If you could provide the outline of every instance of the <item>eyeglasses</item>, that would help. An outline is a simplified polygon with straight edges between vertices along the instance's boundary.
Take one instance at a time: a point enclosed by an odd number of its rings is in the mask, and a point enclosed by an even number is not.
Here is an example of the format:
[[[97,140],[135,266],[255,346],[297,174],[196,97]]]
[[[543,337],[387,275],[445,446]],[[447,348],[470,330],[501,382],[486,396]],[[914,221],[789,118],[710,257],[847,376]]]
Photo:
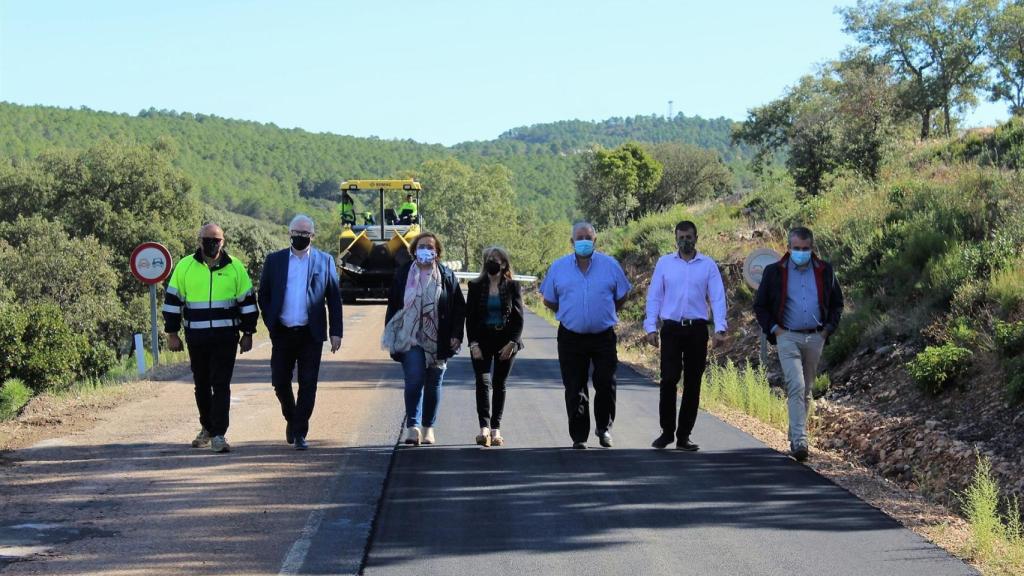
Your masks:
[[[314,233],[305,231],[291,230],[289,234],[293,236],[308,237],[312,237]]]

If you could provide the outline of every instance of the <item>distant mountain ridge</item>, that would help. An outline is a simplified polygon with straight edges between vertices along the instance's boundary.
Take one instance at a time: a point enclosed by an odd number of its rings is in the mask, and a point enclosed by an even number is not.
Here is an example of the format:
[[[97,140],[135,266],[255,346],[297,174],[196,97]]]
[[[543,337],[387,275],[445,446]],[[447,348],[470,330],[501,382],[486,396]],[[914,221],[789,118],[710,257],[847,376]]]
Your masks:
[[[586,149],[595,144],[610,148],[628,141],[655,143],[677,141],[719,151],[727,162],[744,153],[744,149],[734,146],[731,141],[731,132],[734,121],[726,118],[705,119],[698,116],[688,117],[681,113],[670,119],[659,115],[623,117],[615,117],[600,121],[568,120],[513,128],[501,134],[498,140],[515,140],[531,144],[549,144],[563,152]]]

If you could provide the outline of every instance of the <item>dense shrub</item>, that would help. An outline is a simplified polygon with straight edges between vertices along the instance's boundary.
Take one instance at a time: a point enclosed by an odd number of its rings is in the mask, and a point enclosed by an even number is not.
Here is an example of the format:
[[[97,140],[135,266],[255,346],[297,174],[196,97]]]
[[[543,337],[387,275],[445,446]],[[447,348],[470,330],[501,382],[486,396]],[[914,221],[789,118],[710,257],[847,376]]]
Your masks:
[[[1008,361],[1004,365],[1005,381],[1006,391],[1011,402],[1018,403],[1024,400],[1024,356],[1019,356]]]
[[[0,259],[4,264],[0,269],[0,280],[14,293],[16,301],[26,304],[49,302],[55,304],[62,312],[65,322],[77,333],[86,335],[90,340],[99,341],[109,347],[126,338],[130,332],[128,319],[119,297],[119,276],[112,264],[113,259],[110,249],[100,244],[95,237],[71,238],[59,222],[53,222],[34,216],[0,224]]]
[[[24,405],[29,401],[32,395],[32,391],[20,380],[15,378],[11,378],[3,381],[2,385],[0,385],[0,421],[8,420],[16,416]]]
[[[1024,352],[1024,321],[1010,322],[1005,322],[997,320],[994,325],[994,337],[996,343],[999,347],[1002,354],[1006,357],[1010,357]]]
[[[0,382],[16,376],[18,367],[22,365],[26,351],[24,336],[27,320],[26,315],[11,303],[0,304]]]
[[[908,372],[914,381],[925,391],[931,394],[938,394],[967,372],[972,355],[970,350],[951,344],[945,344],[941,346],[929,346],[906,365]]]
[[[851,356],[861,344],[861,338],[869,323],[872,312],[866,307],[844,316],[837,331],[830,336],[828,343],[823,350],[823,357],[829,366],[835,366]]]
[[[1024,300],[1024,259],[1018,259],[1007,267],[994,272],[991,278],[988,292],[990,297],[999,304],[1006,313],[1013,313],[1019,310]]]
[[[64,320],[59,308],[52,304],[35,304],[26,309],[26,325],[24,335],[26,350],[22,363],[18,370],[18,374],[30,388],[37,392],[52,389],[62,389],[68,387],[80,375],[82,352],[86,345],[84,337],[74,333]]]

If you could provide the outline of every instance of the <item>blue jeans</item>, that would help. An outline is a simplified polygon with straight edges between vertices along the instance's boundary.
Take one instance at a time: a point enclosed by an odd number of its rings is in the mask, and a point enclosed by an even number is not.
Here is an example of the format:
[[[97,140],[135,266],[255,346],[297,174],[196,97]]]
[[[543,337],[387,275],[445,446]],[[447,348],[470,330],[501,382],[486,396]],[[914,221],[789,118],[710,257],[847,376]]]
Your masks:
[[[422,416],[422,425],[426,427],[434,427],[441,396],[442,380],[446,369],[435,367],[427,368],[425,364],[425,352],[421,347],[415,346],[401,355],[401,362],[404,374],[405,384],[406,427],[420,426]]]

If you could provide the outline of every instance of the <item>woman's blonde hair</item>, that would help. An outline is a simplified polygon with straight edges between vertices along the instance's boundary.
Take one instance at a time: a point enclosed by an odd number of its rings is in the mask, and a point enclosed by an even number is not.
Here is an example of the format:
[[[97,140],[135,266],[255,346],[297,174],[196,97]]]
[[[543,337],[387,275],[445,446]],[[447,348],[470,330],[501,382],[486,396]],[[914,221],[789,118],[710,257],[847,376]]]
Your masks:
[[[503,276],[509,280],[512,278],[513,273],[508,253],[503,247],[495,245],[486,248],[482,251],[481,270],[477,280],[483,280],[488,277],[485,266],[488,259],[492,254],[497,254],[506,266]]]

